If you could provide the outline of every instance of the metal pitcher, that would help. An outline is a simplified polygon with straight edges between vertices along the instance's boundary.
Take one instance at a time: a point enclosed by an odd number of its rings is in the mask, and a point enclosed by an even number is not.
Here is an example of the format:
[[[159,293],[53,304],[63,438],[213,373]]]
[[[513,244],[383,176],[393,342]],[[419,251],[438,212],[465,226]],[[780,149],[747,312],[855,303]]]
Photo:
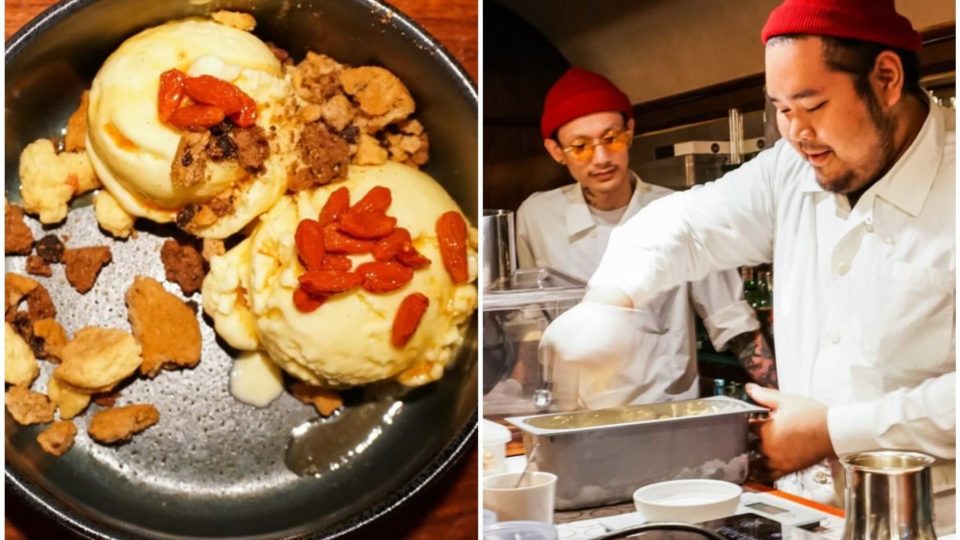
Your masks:
[[[492,285],[505,278],[509,278],[517,268],[517,264],[514,231],[514,215],[512,211],[495,209],[491,210],[484,209],[481,221],[482,268],[481,279],[484,291]]]
[[[933,528],[931,466],[935,460],[930,456],[915,452],[881,450],[853,454],[842,457],[840,461],[844,467],[846,519],[843,540],[936,540],[936,534]]]

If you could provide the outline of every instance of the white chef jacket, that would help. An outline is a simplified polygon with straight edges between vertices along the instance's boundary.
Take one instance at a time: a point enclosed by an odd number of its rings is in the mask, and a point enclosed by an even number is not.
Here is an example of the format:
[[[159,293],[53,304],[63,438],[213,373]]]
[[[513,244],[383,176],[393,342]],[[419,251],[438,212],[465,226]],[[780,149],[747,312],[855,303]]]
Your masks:
[[[740,168],[707,185],[658,200],[612,233],[609,246],[590,285],[615,285],[628,293],[639,306],[684,280],[698,279],[714,270],[774,262],[774,329],[780,390],[814,398],[828,405],[828,432],[837,455],[878,448],[919,450],[947,461],[947,466],[934,471],[935,492],[954,487],[956,413],[955,408],[955,119],[952,112],[933,104],[917,138],[889,171],[863,194],[852,209],[846,197],[825,191],[817,184],[812,167],[784,140]],[[794,481],[802,496],[814,494],[831,476],[821,469]]]
[[[630,358],[613,358],[602,366],[579,366],[579,392],[581,401],[591,408],[695,398],[699,393],[696,360],[696,350],[693,314],[695,310],[703,319],[712,343],[719,350],[732,338],[743,333],[755,331],[759,326],[752,308],[743,299],[743,286],[737,271],[715,272],[693,283],[684,283],[658,295],[654,301],[640,308],[641,313],[637,318],[637,333],[633,337],[635,354]],[[599,263],[608,241],[609,228],[601,226],[591,213],[578,184],[572,184],[554,190],[532,194],[517,211],[517,244],[518,262],[521,267],[550,267],[585,280],[589,279]],[[648,204],[671,193],[669,189],[645,183],[635,176],[636,187],[620,223],[625,222]]]

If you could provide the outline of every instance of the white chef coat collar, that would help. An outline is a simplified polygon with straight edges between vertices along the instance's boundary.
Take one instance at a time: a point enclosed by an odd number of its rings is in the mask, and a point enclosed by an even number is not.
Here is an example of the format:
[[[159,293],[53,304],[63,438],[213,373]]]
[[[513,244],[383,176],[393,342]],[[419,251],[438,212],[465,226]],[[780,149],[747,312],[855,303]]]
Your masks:
[[[927,117],[917,136],[905,152],[891,168],[869,191],[902,209],[913,216],[917,216],[922,208],[934,180],[942,158],[945,133],[944,109],[930,102]],[[813,168],[807,164],[808,173],[801,178],[801,192],[825,192],[816,180]]]
[[[567,200],[566,219],[566,225],[568,237],[573,237],[596,226],[596,222],[583,195],[582,189],[579,183],[575,183],[564,188],[564,194]],[[636,173],[631,170],[629,171],[636,183],[636,186],[620,223],[636,213],[643,192],[648,191],[648,186],[640,180]]]
[[[919,215],[933,183],[942,160],[945,138],[945,126],[944,109],[930,102],[928,115],[915,139],[896,163],[878,182],[876,194],[880,197],[915,217]]]

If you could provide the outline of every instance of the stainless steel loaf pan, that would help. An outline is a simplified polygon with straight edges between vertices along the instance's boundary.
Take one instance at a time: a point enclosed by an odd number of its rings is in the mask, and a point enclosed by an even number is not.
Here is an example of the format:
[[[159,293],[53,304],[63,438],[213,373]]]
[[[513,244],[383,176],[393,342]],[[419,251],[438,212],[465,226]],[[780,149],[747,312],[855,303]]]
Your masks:
[[[630,500],[634,491],[644,485],[673,479],[694,478],[710,478],[740,483],[746,479],[748,471],[748,415],[767,411],[740,400],[719,396],[709,398],[566,413],[513,417],[505,419],[522,430],[525,450],[528,457],[535,445],[539,445],[535,459],[535,469],[557,474],[556,509],[563,510],[598,506]]]

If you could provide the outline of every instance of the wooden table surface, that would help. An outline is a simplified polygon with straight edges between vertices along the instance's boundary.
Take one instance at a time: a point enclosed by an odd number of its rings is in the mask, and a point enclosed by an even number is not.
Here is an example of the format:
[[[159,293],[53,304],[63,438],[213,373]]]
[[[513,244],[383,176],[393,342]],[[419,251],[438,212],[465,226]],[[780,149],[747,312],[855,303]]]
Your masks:
[[[478,455],[476,441],[469,454],[443,479],[408,505],[393,514],[363,536],[372,538],[405,538],[413,540],[473,538],[477,537]],[[478,69],[477,20],[477,0],[392,0],[392,4],[421,25],[446,47],[476,82]],[[63,529],[21,502],[11,497],[6,499],[5,526],[6,540],[64,538]],[[54,0],[5,0],[5,39],[50,5],[55,4]]]

